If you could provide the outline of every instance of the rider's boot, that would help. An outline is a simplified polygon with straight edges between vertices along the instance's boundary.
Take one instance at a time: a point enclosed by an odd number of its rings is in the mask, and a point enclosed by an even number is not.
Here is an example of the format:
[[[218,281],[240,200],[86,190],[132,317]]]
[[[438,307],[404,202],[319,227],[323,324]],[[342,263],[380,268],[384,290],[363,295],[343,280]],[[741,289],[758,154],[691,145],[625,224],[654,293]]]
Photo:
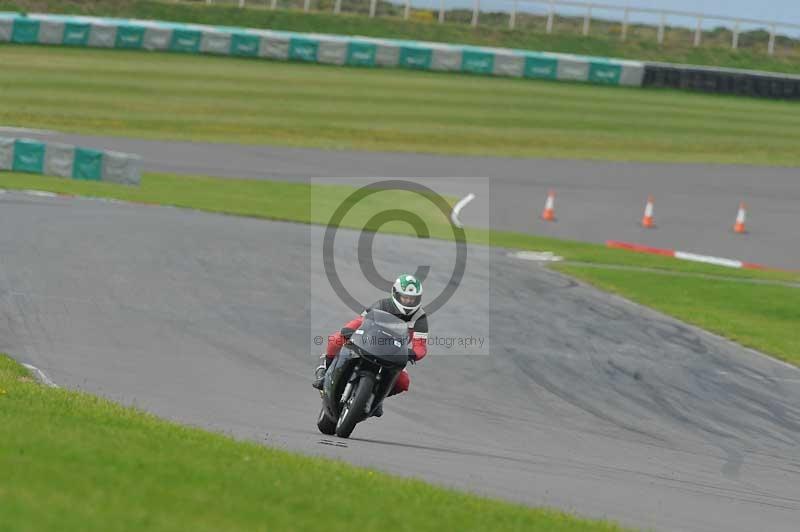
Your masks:
[[[324,352],[320,357],[322,361],[320,365],[315,369],[315,378],[312,383],[312,387],[321,391],[323,388],[325,376],[329,362]]]
[[[373,410],[372,417],[381,417],[383,414],[383,399]],[[398,393],[400,393],[395,390],[392,390],[386,397],[390,397],[397,394]]]

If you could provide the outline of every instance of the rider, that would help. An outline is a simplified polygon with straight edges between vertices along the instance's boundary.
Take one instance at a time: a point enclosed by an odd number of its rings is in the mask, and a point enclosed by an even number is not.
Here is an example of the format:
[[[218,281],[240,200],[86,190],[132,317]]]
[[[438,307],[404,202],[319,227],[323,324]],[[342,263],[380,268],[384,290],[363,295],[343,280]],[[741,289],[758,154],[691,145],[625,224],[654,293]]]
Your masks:
[[[410,345],[409,358],[413,363],[422,359],[427,353],[428,321],[424,310],[421,306],[421,302],[423,290],[421,282],[412,275],[401,274],[393,284],[390,297],[379,300],[363,311],[361,315],[348,322],[344,328],[355,330],[361,326],[364,317],[369,310],[378,309],[393,314],[408,324]],[[324,361],[315,371],[315,380],[311,386],[322,390],[326,370],[347,340],[339,331],[329,337]],[[388,395],[394,395],[408,390],[411,381],[405,368],[399,375],[392,390]],[[382,404],[378,404],[374,415],[378,417],[382,416]]]

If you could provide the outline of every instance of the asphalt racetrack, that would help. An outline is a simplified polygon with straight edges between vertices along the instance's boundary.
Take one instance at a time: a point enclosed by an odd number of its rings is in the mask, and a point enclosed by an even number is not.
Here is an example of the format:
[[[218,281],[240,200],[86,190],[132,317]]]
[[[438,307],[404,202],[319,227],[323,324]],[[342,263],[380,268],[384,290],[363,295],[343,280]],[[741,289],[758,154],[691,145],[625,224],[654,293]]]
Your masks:
[[[475,249],[457,297],[466,298],[456,307],[445,306],[431,318],[434,333],[457,336],[488,332],[491,356],[451,356],[439,347],[411,371],[411,392],[387,400],[385,417],[358,425],[350,441],[321,436],[314,427],[320,399],[309,384],[315,361],[309,336],[326,333],[352,315],[335,296],[311,293],[311,287],[322,282],[312,264],[312,246],[324,228],[195,212],[165,207],[131,205],[75,198],[48,198],[7,191],[0,198],[0,350],[42,369],[59,385],[86,390],[177,420],[298,451],[323,455],[531,505],[546,505],[656,530],[796,532],[800,505],[800,371],[497,250]],[[452,243],[378,235],[375,250],[377,269],[388,276],[404,255],[432,267],[428,289],[435,292],[447,282]],[[345,283],[354,283],[363,276],[350,257],[357,234],[342,230],[336,252],[337,267]],[[490,271],[489,313],[471,311],[487,306],[483,287]],[[359,297],[377,298],[383,294],[367,289]]]
[[[718,256],[784,268],[800,270],[800,188],[797,184],[800,174],[797,168],[756,167],[721,165],[628,163],[475,157],[460,157],[414,154],[356,152],[107,138],[54,134],[40,138],[143,155],[146,170],[154,171],[273,180],[303,180],[325,178],[337,181],[351,177],[407,177],[431,185],[441,192],[462,196],[470,192],[469,177],[491,179],[491,193],[489,199],[479,194],[474,205],[489,201],[491,209],[491,228],[602,243],[608,240],[620,240],[702,254]],[[656,229],[647,231],[639,226],[647,196],[654,194]],[[556,224],[538,220],[549,189],[556,190]],[[748,235],[735,234],[732,230],[740,201],[745,201],[748,208]],[[463,215],[465,224],[475,223],[468,208]]]

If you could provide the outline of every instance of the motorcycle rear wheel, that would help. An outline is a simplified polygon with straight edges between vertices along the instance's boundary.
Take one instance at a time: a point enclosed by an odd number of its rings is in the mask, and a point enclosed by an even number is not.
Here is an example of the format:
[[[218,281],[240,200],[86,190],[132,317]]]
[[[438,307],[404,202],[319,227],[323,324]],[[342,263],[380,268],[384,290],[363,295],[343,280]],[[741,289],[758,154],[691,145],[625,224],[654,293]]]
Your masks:
[[[329,435],[334,435],[336,432],[336,420],[332,420],[325,412],[324,406],[320,412],[319,417],[317,422],[317,426],[319,430],[322,434]]]
[[[372,393],[375,381],[373,376],[369,374],[364,374],[361,377],[356,388],[341,413],[335,428],[335,432],[338,437],[345,438],[349,438],[357,423],[365,418],[365,407]]]

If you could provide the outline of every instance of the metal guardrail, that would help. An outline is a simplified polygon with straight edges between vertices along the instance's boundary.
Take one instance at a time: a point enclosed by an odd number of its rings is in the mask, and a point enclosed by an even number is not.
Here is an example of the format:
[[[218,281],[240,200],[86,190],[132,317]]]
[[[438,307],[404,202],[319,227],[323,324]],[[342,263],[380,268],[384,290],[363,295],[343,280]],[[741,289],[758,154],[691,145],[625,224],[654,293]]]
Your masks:
[[[657,42],[663,44],[669,17],[691,18],[697,21],[694,29],[693,46],[698,47],[702,44],[703,22],[712,21],[730,23],[732,27],[731,49],[738,49],[742,24],[748,24],[762,27],[769,32],[768,54],[773,55],[775,51],[775,44],[778,31],[783,29],[800,30],[800,24],[747,18],[688,11],[628,6],[572,0],[509,0],[511,7],[508,25],[510,29],[515,29],[521,4],[546,6],[546,33],[553,33],[555,17],[559,16],[558,7],[576,8],[584,10],[582,34],[589,36],[594,11],[600,10],[620,13],[621,32],[620,37],[623,41],[627,39],[631,16],[639,14],[660,16],[657,28]],[[277,0],[206,0],[206,4],[223,3],[234,3],[243,8],[250,4],[269,4],[270,9],[277,9]],[[480,0],[473,0],[471,25],[475,27],[479,25],[481,9]],[[446,0],[439,0],[438,23],[446,22]],[[412,0],[402,0],[404,19],[409,19],[412,7]],[[368,0],[369,4],[369,18],[376,17],[378,0]],[[332,9],[334,14],[339,14],[342,9],[342,0],[334,0]],[[311,9],[311,0],[303,0],[303,10],[308,13]]]

